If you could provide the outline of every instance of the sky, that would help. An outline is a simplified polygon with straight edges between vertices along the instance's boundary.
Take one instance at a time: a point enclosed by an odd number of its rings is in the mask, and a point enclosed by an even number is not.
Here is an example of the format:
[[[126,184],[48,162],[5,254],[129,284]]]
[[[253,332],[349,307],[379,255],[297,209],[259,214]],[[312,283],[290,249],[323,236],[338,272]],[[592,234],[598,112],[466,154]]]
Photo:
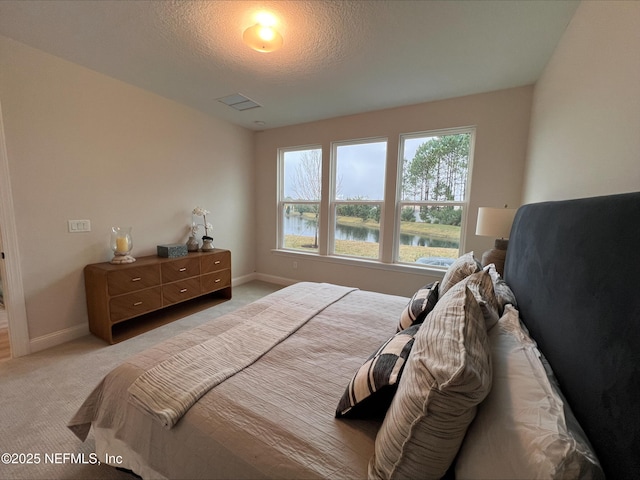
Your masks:
[[[339,179],[340,189],[339,194],[344,198],[365,197],[370,200],[382,200],[384,192],[384,180],[386,161],[386,150],[387,146],[385,141],[374,141],[366,143],[337,144],[337,175]],[[292,185],[292,176],[297,164],[300,162],[301,152],[288,151],[286,155],[285,176],[285,196],[291,196],[290,186]],[[404,158],[412,159],[419,145],[425,142],[426,137],[418,138],[404,138]]]

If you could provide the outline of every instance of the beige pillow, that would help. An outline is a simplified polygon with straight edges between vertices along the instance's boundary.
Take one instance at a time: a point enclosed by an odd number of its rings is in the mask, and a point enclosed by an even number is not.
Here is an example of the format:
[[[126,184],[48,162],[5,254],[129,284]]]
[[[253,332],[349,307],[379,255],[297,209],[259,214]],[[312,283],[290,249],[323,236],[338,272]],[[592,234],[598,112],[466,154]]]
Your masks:
[[[604,477],[596,457],[577,422],[548,377],[535,343],[521,327],[518,312],[512,305],[507,305],[503,316],[489,334],[492,354],[493,372],[493,387],[486,399],[479,407],[477,416],[468,431],[456,462],[456,479],[524,479],[545,478],[599,479]]]
[[[447,270],[439,286],[439,297],[444,296],[447,291],[453,286],[468,276],[481,270],[482,268],[479,262],[474,257],[473,250],[459,257]]]
[[[475,296],[468,284],[476,283],[471,287],[476,288],[482,279],[482,274],[454,286],[438,302],[418,332],[397,391],[376,438],[374,455],[369,464],[369,478],[439,478],[444,475],[455,457],[468,427],[475,415],[477,404],[481,402],[490,390],[492,373],[485,321]]]

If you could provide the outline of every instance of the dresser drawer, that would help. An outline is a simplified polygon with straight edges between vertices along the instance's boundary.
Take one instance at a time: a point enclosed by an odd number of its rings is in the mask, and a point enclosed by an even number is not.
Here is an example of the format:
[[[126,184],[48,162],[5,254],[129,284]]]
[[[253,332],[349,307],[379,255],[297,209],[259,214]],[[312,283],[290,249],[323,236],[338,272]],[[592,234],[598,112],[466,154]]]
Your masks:
[[[200,274],[200,263],[198,258],[191,258],[185,257],[185,258],[174,260],[162,264],[162,283],[164,284],[196,276]]]
[[[160,270],[159,265],[148,265],[136,267],[128,267],[121,270],[114,270],[107,273],[107,282],[109,295],[114,296],[143,289],[154,286],[160,285]]]
[[[223,270],[221,271],[201,276],[202,293],[206,293],[211,292],[227,287],[231,285],[231,270]]]
[[[230,252],[226,251],[225,252],[215,253],[210,255],[202,256],[201,259],[201,271],[203,274],[210,273],[226,269],[230,269],[231,265],[231,259]]]
[[[183,301],[200,295],[200,278],[196,277],[168,284],[162,285],[163,305],[165,306]]]
[[[110,307],[110,319],[112,323],[146,313],[158,309],[162,307],[162,299],[161,288],[160,286],[138,291],[124,295],[112,298],[109,303]]]

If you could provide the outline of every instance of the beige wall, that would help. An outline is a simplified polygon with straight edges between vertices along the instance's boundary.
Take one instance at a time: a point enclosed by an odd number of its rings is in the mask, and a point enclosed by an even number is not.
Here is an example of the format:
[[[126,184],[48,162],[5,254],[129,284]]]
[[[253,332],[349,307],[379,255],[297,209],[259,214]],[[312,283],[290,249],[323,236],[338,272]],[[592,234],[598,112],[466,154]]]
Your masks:
[[[26,305],[29,333],[32,343],[58,332],[81,333],[87,326],[82,269],[86,264],[110,260],[111,256],[108,246],[110,226],[117,225],[133,226],[134,255],[154,254],[158,244],[186,241],[193,207],[199,205],[212,211],[213,235],[217,246],[232,249],[234,278],[254,273],[254,223],[247,220],[247,213],[253,210],[253,132],[212,118],[174,102],[0,36],[0,91]],[[67,232],[67,219],[90,219],[92,232],[71,234]]]
[[[437,274],[427,275],[424,270],[416,270],[384,268],[374,265],[350,265],[302,256],[293,257],[271,252],[276,245],[277,191],[277,148],[314,144],[323,145],[323,158],[329,158],[330,142],[335,141],[381,136],[388,137],[388,154],[397,159],[399,134],[439,129],[476,125],[476,135],[470,208],[467,220],[465,251],[475,250],[478,256],[492,245],[493,239],[474,236],[478,206],[518,206],[520,201],[533,87],[521,87],[512,89],[338,118],[260,132],[256,136],[257,212],[256,219],[259,235],[257,239],[257,271],[263,274],[286,279],[322,281],[352,285],[371,290],[410,296],[418,286],[441,276]],[[391,187],[392,177],[387,177],[387,191],[396,192]],[[293,261],[297,261],[297,269],[293,268]]]
[[[108,230],[114,224],[134,226],[135,255],[152,254],[157,243],[184,241],[192,207],[199,204],[213,211],[216,244],[233,250],[234,278],[258,271],[267,278],[347,283],[370,289],[408,295],[423,282],[440,277],[391,267],[369,267],[275,254],[277,147],[320,143],[328,153],[330,142],[385,135],[393,154],[400,133],[473,125],[477,126],[471,198],[465,249],[481,252],[491,245],[491,239],[474,236],[477,207],[577,197],[640,190],[638,155],[640,148],[640,42],[640,2],[582,2],[537,85],[345,117],[265,131],[255,134],[246,130],[209,117],[171,101],[23,45],[0,36],[0,90],[31,340],[63,330],[86,326],[82,269],[85,264],[109,259]],[[92,233],[67,234],[67,219],[91,219]]]
[[[586,1],[581,3],[535,89],[533,105],[527,169],[523,198],[526,203],[540,201],[592,196],[640,190],[640,1],[613,2]]]

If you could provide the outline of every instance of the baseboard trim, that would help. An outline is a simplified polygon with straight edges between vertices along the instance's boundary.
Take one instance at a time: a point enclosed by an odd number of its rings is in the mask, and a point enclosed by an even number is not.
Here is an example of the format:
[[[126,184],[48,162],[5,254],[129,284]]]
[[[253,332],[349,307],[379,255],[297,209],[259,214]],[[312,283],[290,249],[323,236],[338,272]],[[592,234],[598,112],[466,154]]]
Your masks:
[[[232,280],[232,287],[233,287],[247,283],[251,281],[256,280],[256,273],[252,273],[240,277],[234,278]]]
[[[238,286],[248,282],[256,280],[279,285],[288,286],[298,282],[299,281],[283,277],[276,276],[259,273],[256,272],[240,277],[232,279],[232,286]]]
[[[255,280],[258,280],[279,285],[288,286],[298,282],[297,280],[290,279],[288,278],[270,275],[257,273],[255,275]]]
[[[62,330],[34,338],[30,340],[30,347],[31,353],[47,349],[78,338],[88,335],[89,331],[88,324],[82,324],[74,327],[70,327]]]

